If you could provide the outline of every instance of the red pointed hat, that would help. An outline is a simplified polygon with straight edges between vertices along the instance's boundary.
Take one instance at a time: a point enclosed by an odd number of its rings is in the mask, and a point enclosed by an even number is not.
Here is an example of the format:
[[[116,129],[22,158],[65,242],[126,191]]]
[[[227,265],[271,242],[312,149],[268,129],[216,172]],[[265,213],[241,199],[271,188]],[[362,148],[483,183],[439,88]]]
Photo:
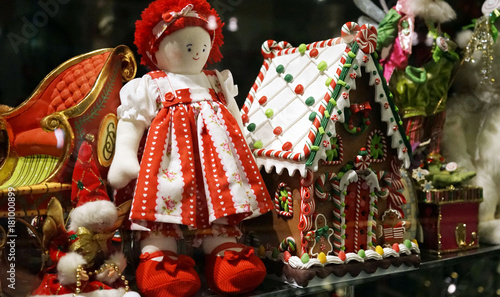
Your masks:
[[[72,178],[72,190],[71,197],[72,203],[75,208],[89,202],[100,201],[110,201],[105,184],[101,177],[93,156],[93,152],[91,144],[87,141],[84,141],[80,147]]]

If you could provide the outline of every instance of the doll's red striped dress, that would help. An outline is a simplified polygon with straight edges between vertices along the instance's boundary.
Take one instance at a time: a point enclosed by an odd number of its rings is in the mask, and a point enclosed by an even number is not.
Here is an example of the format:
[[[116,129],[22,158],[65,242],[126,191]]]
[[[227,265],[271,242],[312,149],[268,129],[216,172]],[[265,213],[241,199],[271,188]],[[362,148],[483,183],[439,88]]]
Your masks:
[[[144,222],[157,222],[187,225],[196,228],[208,228],[212,224],[235,224],[246,218],[255,217],[272,209],[272,203],[254,159],[237,122],[226,106],[225,98],[233,99],[230,88],[236,89],[229,74],[230,87],[225,80],[222,87],[218,79],[224,76],[217,71],[207,71],[194,75],[184,75],[155,71],[127,83],[120,92],[121,104],[118,110],[120,120],[144,122],[149,129],[141,163],[130,216],[133,229],[146,231]]]

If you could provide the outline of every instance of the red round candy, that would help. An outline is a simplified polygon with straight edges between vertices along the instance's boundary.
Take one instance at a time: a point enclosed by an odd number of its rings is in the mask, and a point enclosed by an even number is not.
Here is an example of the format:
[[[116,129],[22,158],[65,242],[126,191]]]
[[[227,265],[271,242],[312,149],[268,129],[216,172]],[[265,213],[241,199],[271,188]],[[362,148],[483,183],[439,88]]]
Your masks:
[[[392,247],[394,251],[396,251],[398,254],[400,250],[399,248],[399,245],[396,243],[394,243]]]
[[[319,51],[316,49],[312,49],[310,52],[310,57],[314,58],[318,56],[319,55]]]
[[[245,115],[242,115],[242,119],[243,123],[248,123],[249,122],[249,118],[247,114],[243,114]]]
[[[267,98],[266,96],[262,96],[259,100],[260,101],[258,101],[260,105],[265,105],[263,104],[267,103]]]
[[[304,93],[304,87],[300,84],[298,85],[297,85],[295,89],[295,93],[300,95]]]
[[[282,128],[279,126],[277,127],[273,130],[274,135],[275,134],[276,135],[280,135],[282,132]]]
[[[283,144],[282,149],[284,151],[289,151],[293,146],[291,142],[287,142]]]
[[[284,254],[284,258],[285,262],[288,262],[289,258],[290,260],[291,254],[289,251],[285,251]]]
[[[340,260],[344,261],[346,260],[346,256],[344,251],[341,250],[338,254],[338,256],[340,259]]]

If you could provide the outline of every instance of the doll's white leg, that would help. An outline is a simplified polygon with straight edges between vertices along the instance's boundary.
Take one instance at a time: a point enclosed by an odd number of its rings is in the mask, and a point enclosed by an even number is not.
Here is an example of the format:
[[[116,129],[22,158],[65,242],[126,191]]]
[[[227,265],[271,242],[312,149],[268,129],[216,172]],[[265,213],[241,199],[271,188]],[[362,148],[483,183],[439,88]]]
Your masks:
[[[148,253],[152,254],[158,251],[170,251],[174,253],[177,253],[177,241],[175,238],[171,237],[158,236],[158,237],[151,238],[146,238],[141,241],[141,253]]]
[[[235,237],[220,237],[208,236],[203,239],[203,249],[206,255],[207,254],[211,254],[214,249],[219,246],[225,243],[231,242],[232,243],[236,243],[237,241]],[[241,250],[241,249],[242,248],[238,249]]]

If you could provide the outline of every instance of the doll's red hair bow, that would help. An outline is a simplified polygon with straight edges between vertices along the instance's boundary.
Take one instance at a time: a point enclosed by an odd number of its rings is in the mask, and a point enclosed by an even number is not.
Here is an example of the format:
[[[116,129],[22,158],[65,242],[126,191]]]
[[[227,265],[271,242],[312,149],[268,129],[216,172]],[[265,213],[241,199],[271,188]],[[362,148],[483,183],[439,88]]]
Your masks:
[[[168,24],[170,24],[181,17],[183,17],[187,15],[193,8],[194,7],[193,4],[187,4],[182,10],[178,12],[174,11],[169,11],[162,14],[162,19]]]
[[[228,260],[228,261],[232,261],[242,259],[247,259],[251,257],[254,253],[254,249],[251,247],[248,246],[244,248],[239,252],[234,251],[230,250],[226,250],[224,253],[224,258]]]

